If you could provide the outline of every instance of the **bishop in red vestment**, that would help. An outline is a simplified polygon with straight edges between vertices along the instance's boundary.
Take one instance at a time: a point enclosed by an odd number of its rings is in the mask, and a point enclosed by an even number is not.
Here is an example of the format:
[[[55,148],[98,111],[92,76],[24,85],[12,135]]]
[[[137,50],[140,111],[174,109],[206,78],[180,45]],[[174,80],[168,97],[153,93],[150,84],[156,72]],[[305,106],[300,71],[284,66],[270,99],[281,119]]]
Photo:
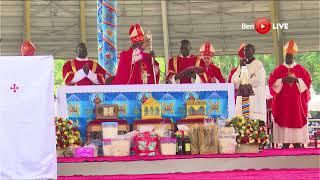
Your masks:
[[[219,68],[213,64],[212,59],[213,56],[215,52],[215,50],[210,42],[206,41],[201,47],[200,50],[200,54],[205,63],[206,69],[205,67],[206,72],[205,70],[208,79],[207,82],[210,83],[225,83],[225,80]]]
[[[153,56],[148,53],[143,52],[145,48],[149,45],[148,39],[145,39],[144,32],[142,28],[139,24],[136,24],[131,26],[129,33],[132,45],[129,49],[120,53],[119,63],[116,75],[113,80],[111,84],[157,84],[159,81],[159,64],[155,61]]]
[[[206,67],[204,61],[199,57],[190,54],[191,48],[190,41],[188,40],[182,40],[180,44],[180,51],[181,55],[176,57],[170,58],[169,61],[169,68],[167,78],[167,82],[176,83],[190,83],[201,82],[206,83],[207,81],[207,76],[205,72]],[[182,72],[187,69],[194,67],[198,67],[203,69],[203,72],[197,74],[196,72],[192,71],[191,71],[187,74]]]
[[[88,54],[86,45],[84,43],[80,43],[78,46],[77,51],[78,56],[76,59],[70,60],[65,63],[63,67],[63,79],[66,85],[101,85],[105,84],[105,80],[106,70],[102,67],[95,61],[87,58],[87,54]]]
[[[284,64],[279,66],[271,73],[268,84],[269,84],[270,91],[273,97],[272,109],[272,113],[274,117],[273,135],[274,143],[283,143],[283,148],[289,148],[291,142],[295,148],[300,148],[302,143],[307,143],[309,139],[308,134],[307,124],[308,102],[310,99],[310,95],[309,91],[311,83],[311,77],[305,68],[295,62],[293,56],[299,49],[293,40],[290,40],[284,48],[285,56],[285,60]]]

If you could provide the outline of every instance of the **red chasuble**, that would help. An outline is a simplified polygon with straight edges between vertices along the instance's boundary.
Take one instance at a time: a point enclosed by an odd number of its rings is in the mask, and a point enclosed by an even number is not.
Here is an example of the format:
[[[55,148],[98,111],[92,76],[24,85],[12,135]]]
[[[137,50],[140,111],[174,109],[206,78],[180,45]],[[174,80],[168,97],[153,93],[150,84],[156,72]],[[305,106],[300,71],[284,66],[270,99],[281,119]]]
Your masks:
[[[206,74],[208,79],[208,83],[212,83],[215,82],[215,77],[219,82],[220,83],[225,83],[225,79],[224,79],[220,70],[220,68],[219,68],[213,64],[211,63],[207,69],[206,70]]]
[[[186,69],[186,68],[195,66],[197,67],[201,67],[204,69],[206,69],[204,61],[198,57],[193,55],[188,56],[190,57],[182,57],[180,56],[172,58],[169,59],[169,70],[168,77],[171,77],[176,74],[181,72]],[[192,82],[191,78],[186,77],[182,77],[180,80],[180,83],[192,83]],[[206,73],[201,73],[199,75],[202,81],[202,82],[206,83],[207,81],[207,77]]]
[[[154,84],[154,78],[153,71],[154,67],[152,65],[152,57],[151,55],[147,53],[141,52],[142,58],[142,59],[132,64],[132,55],[133,51],[131,47],[129,50],[121,52],[117,71],[116,75],[113,81],[112,80],[112,84]],[[159,73],[159,63],[155,60],[154,63],[156,74],[156,83],[158,83],[160,74]]]
[[[270,91],[273,96],[272,108],[272,112],[274,117],[275,122],[281,127],[294,128],[300,128],[307,124],[308,102],[310,99],[310,95],[309,90],[311,83],[311,78],[308,72],[300,65],[296,65],[290,69],[283,65],[281,65],[275,69],[270,76],[268,84],[269,84]],[[294,83],[290,84],[286,83],[283,83],[282,87],[279,93],[276,93],[273,87],[274,83],[279,79],[281,79],[287,76],[289,72],[297,77],[302,79],[306,85],[307,89],[300,94],[298,83]]]
[[[81,61],[74,59],[75,60],[70,60],[65,63],[63,67],[63,75],[64,81],[66,85],[95,85],[90,79],[86,77],[74,84],[71,83],[72,79],[74,78],[74,74],[79,70],[82,69],[85,64],[88,64],[89,70],[93,71],[92,72],[97,74],[97,78],[99,82],[101,85],[105,84],[105,80],[106,70],[99,65],[96,61],[90,59]]]

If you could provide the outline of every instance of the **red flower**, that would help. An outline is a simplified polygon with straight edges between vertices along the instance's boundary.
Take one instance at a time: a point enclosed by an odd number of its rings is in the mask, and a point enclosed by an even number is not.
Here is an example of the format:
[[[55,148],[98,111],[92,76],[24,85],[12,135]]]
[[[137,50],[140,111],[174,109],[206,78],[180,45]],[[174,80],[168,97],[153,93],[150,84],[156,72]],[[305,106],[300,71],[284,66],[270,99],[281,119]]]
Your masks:
[[[62,141],[58,141],[58,146],[62,148],[63,148],[63,144],[64,145]]]
[[[63,139],[66,140],[69,138],[65,135],[63,135]]]
[[[59,118],[58,121],[58,123],[62,123],[62,118]]]
[[[245,136],[246,137],[242,137],[241,139],[241,143],[245,143],[249,142],[249,138]]]

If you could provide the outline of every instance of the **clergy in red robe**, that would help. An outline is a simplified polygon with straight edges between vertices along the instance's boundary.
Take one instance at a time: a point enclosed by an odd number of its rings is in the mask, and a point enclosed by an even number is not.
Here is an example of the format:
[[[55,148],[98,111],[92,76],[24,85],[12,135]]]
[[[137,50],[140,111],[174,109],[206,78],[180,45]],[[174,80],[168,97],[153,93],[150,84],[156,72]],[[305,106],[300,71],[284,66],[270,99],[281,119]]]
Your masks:
[[[308,135],[307,116],[308,110],[308,102],[310,99],[310,95],[309,91],[311,83],[311,77],[305,68],[295,62],[294,57],[298,50],[297,46],[293,40],[291,40],[284,46],[285,58],[285,63],[279,66],[271,73],[268,84],[269,84],[270,91],[273,97],[272,108],[272,113],[274,118],[273,133],[273,137],[274,143],[283,143],[283,148],[289,148],[291,142],[295,148],[300,148],[302,143],[308,143],[309,138]]]
[[[210,42],[206,41],[201,47],[200,50],[200,54],[205,63],[205,71],[208,79],[207,82],[210,83],[225,83],[225,80],[219,68],[213,64],[212,59],[213,56],[215,52],[215,50]]]
[[[190,41],[188,40],[182,40],[180,43],[180,51],[181,55],[176,57],[170,58],[169,61],[169,68],[167,78],[167,82],[174,83],[202,83],[200,82],[206,83],[207,81],[207,77],[205,71],[206,66],[204,62],[200,57],[190,54],[191,48]],[[189,68],[195,68],[193,67],[198,67],[198,69],[202,69],[202,72],[188,71],[188,73],[183,73]]]
[[[262,62],[254,57],[255,51],[255,46],[251,44],[244,45],[244,50],[245,58],[240,60],[240,64],[235,72],[232,77],[231,82],[234,83],[237,90],[235,113],[238,116],[246,116],[252,119],[258,119],[266,122],[266,92],[265,94],[266,87],[265,83],[266,75]],[[243,99],[247,98],[245,97],[249,97],[249,115],[246,111],[243,105],[244,105]]]
[[[132,25],[129,31],[129,35],[132,43],[132,46],[127,50],[120,53],[119,63],[116,75],[111,84],[157,84],[159,81],[159,64],[154,59],[154,55],[147,53],[143,52],[145,48],[149,45],[149,41],[144,36],[144,32],[142,28],[139,24],[134,24],[136,25]]]
[[[244,49],[246,45],[247,44],[243,43],[239,46],[241,47],[238,49],[238,56],[240,60],[245,58]],[[233,83],[231,82],[233,74],[236,72],[238,67],[236,67],[232,69],[229,74],[228,79],[228,83]],[[236,86],[234,91],[235,93],[234,98],[235,96],[235,102],[236,100],[237,95],[237,91]]]
[[[102,67],[95,61],[87,58],[87,54],[88,54],[86,45],[84,43],[80,43],[77,48],[77,53],[78,55],[76,59],[70,60],[65,63],[63,67],[63,72],[62,72],[65,84],[68,85],[101,85],[105,84],[105,80],[106,70]]]

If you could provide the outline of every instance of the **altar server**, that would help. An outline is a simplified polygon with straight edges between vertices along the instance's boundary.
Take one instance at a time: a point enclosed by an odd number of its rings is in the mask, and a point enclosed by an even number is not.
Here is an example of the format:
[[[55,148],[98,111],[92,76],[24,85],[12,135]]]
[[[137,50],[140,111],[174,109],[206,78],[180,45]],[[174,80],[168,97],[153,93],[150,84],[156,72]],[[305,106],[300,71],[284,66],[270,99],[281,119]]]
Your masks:
[[[63,67],[63,79],[66,85],[101,85],[105,84],[105,80],[106,70],[97,63],[98,62],[87,58],[88,53],[86,45],[83,43],[79,43],[77,47],[77,58],[66,62]]]
[[[206,68],[205,63],[200,57],[190,54],[191,49],[191,45],[189,40],[182,40],[180,43],[180,51],[181,55],[174,57],[170,58],[169,61],[169,66],[167,78],[167,82],[174,83],[202,83],[200,82],[206,83],[207,81],[207,77],[205,71]]]
[[[255,119],[259,119],[265,121],[266,119],[266,107],[265,84],[265,71],[263,65],[261,61],[255,59],[254,55],[255,51],[255,47],[251,44],[247,44],[244,48],[244,52],[245,58],[240,60],[240,64],[237,69],[234,73],[230,82],[234,83],[237,89],[239,88],[241,81],[240,76],[241,78],[241,72],[244,72],[244,69],[248,75],[248,80],[247,78],[248,84],[253,88],[249,89],[254,92],[252,92],[249,98],[249,118]],[[243,115],[243,109],[242,96],[239,96],[239,89],[238,94],[236,101],[236,115]]]
[[[135,24],[130,26],[129,35],[131,40],[132,46],[127,50],[120,53],[119,63],[116,75],[113,80],[111,84],[157,84],[159,81],[159,64],[156,60],[155,62],[153,53],[147,53],[143,52],[148,45],[148,40],[145,38],[143,29],[139,24]]]
[[[210,83],[225,83],[225,80],[219,68],[213,64],[212,59],[213,55],[215,54],[215,50],[212,45],[209,41],[207,41],[201,46],[200,50],[200,54],[205,63],[205,72],[207,76],[208,80],[207,82]]]
[[[283,143],[283,148],[289,148],[291,142],[295,148],[300,148],[302,143],[308,143],[309,138],[308,133],[307,117],[308,109],[308,102],[310,99],[310,93],[311,77],[307,70],[302,66],[296,63],[294,56],[298,51],[298,47],[294,41],[290,40],[284,47],[285,58],[285,62],[279,66],[271,73],[268,84],[269,84],[270,91],[273,97],[272,112],[274,118],[273,131],[273,139],[274,143]]]

